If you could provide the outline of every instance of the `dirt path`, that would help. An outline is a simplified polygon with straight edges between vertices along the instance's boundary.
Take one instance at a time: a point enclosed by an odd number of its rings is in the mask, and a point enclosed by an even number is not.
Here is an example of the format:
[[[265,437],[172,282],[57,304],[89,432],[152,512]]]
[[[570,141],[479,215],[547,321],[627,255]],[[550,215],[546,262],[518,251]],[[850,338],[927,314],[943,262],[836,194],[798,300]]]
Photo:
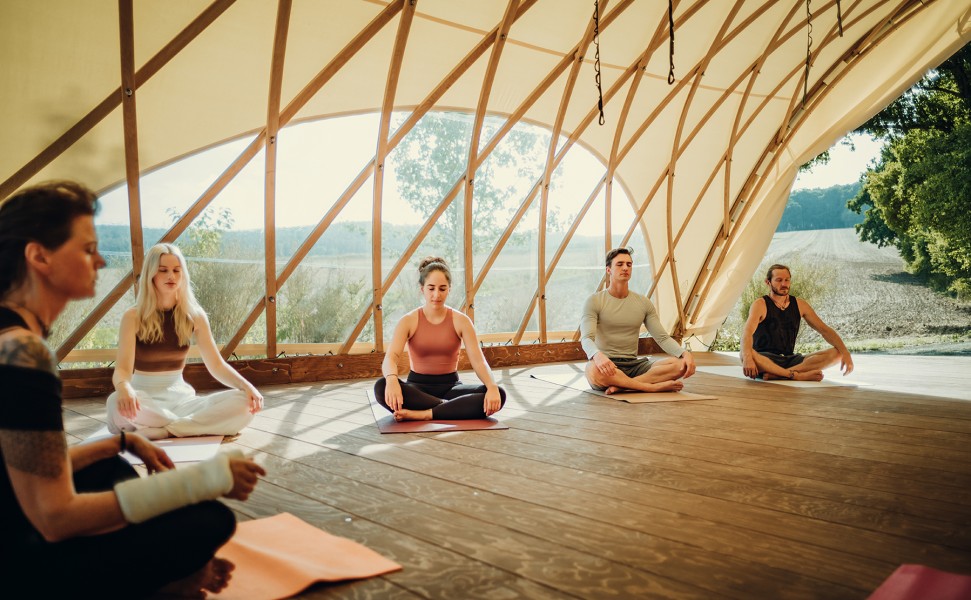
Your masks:
[[[778,263],[797,262],[813,265],[830,265],[835,269],[833,286],[829,295],[814,303],[814,307],[823,319],[838,331],[851,347],[874,340],[876,346],[892,347],[895,339],[902,347],[898,351],[909,353],[922,352],[914,346],[935,346],[924,350],[935,352],[954,352],[971,354],[971,303],[960,303],[940,295],[922,286],[904,270],[904,264],[895,248],[879,248],[873,244],[860,242],[852,228],[776,233],[765,256]],[[798,279],[800,273],[794,272],[793,279]]]

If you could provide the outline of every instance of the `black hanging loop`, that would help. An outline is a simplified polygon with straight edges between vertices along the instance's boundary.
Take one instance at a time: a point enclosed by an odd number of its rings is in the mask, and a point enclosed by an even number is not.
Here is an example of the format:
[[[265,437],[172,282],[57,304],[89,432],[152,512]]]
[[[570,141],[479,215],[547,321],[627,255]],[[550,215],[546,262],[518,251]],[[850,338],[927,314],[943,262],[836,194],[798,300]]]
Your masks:
[[[841,0],[836,0],[837,16],[839,35],[841,37],[843,37],[843,25],[841,9]]]
[[[812,25],[811,0],[806,0],[807,24],[807,50],[805,68],[804,84],[803,107],[805,107],[808,94],[808,82],[810,73],[811,59],[811,52],[813,39],[812,36]]]
[[[594,27],[595,60],[594,64],[595,74],[595,80],[598,93],[599,124],[604,126],[605,120],[603,102],[603,97],[601,79],[600,47],[599,42],[599,0],[594,0],[594,15],[593,13]]]
[[[673,0],[668,0],[669,34],[669,72],[667,82],[668,80],[669,85],[675,83],[674,64],[673,60],[675,44],[675,29],[673,15]]]

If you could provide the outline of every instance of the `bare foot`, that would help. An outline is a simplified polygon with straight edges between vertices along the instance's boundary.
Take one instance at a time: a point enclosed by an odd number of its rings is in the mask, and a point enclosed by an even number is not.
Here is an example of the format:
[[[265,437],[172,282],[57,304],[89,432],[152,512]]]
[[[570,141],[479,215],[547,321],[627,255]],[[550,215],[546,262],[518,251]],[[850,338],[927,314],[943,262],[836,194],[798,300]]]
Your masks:
[[[811,381],[820,381],[824,378],[822,370],[815,369],[817,370],[805,371],[799,371],[791,370],[792,377],[783,377],[768,373],[763,373],[763,379],[767,381],[772,380],[786,380]]]
[[[173,582],[162,588],[154,597],[155,599],[179,598],[205,599],[207,592],[218,593],[226,588],[231,577],[231,571],[235,568],[234,564],[227,560],[219,558],[213,558],[201,569],[192,575],[179,581]]]
[[[817,368],[816,370],[812,370],[803,372],[798,371],[794,371],[794,379],[802,381],[821,381],[824,377],[823,372]]]
[[[658,392],[673,392],[682,391],[684,384],[679,378],[678,380],[672,380],[660,382],[654,384],[655,388],[651,391]]]
[[[604,391],[608,395],[617,393],[644,392],[658,392],[679,391],[683,389],[683,382],[679,379],[675,380],[671,380],[654,383],[646,383],[647,389],[633,389],[614,386],[609,387]]]
[[[406,421],[411,421],[432,420],[432,412],[430,409],[426,410],[414,410],[402,408],[394,412],[394,417],[397,422]]]

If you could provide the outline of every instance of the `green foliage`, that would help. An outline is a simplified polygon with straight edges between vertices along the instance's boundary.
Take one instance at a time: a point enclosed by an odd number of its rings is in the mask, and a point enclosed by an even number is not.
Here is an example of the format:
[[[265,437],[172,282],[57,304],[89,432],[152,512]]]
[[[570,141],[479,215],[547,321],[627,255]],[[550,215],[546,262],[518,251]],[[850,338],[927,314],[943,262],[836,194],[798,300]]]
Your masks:
[[[848,206],[865,218],[856,228],[861,238],[883,246],[892,245],[898,248],[910,271],[928,282],[936,289],[963,297],[971,291],[971,209],[971,151],[971,45],[968,45],[925,77],[906,93],[859,129],[888,140],[878,165],[865,174],[864,187]]]
[[[455,113],[428,113],[405,138],[395,153],[398,194],[425,218],[432,214],[467,168],[472,120],[471,115]],[[549,138],[528,127],[514,127],[475,173],[472,221],[474,225],[473,248],[476,252],[490,249],[541,171],[545,161]],[[454,265],[461,258],[462,240],[464,236],[462,191],[438,220],[436,229],[427,237],[427,243]],[[490,132],[496,128],[496,120],[488,119],[481,138],[488,141]],[[551,230],[562,228],[555,211],[550,214]],[[513,236],[509,242],[516,245],[520,240]]]
[[[888,144],[876,169],[867,173],[864,188],[849,206],[866,217],[857,228],[861,238],[883,246],[892,245],[898,248],[910,271],[926,280],[936,289],[966,296],[971,282],[971,176],[967,169],[971,162],[971,123],[961,123],[948,133],[933,131],[912,131]]]
[[[779,225],[777,231],[793,231],[844,228],[853,227],[861,221],[859,215],[847,207],[847,202],[856,196],[861,186],[858,182],[821,189],[798,190],[791,194]]]
[[[240,246],[225,244],[224,238],[234,222],[231,210],[227,208],[217,210],[210,206],[201,214],[178,240],[178,245],[187,259],[194,293],[208,316],[213,334],[218,343],[226,342],[234,334],[256,299],[264,289],[262,260],[235,260],[226,258],[238,256],[241,252]],[[169,209],[169,215],[175,220],[180,216],[173,209]]]
[[[346,273],[341,270],[317,268],[302,264],[288,279],[281,290],[277,322],[278,341],[282,343],[310,343],[343,341],[348,327],[359,315],[365,295],[370,291],[367,281],[362,278],[348,281]]]
[[[880,138],[889,139],[901,137],[912,131],[935,131],[945,133],[951,132],[954,126],[966,121],[971,111],[971,44],[964,47],[926,75],[910,89],[869,120],[855,130],[868,133]]]
[[[764,260],[760,265],[744,289],[735,307],[718,332],[713,350],[736,351],[740,350],[740,337],[753,303],[769,292],[765,280],[767,269],[776,261]],[[823,303],[832,292],[836,278],[836,266],[824,263],[813,263],[798,261],[788,261],[792,276],[790,295],[805,300],[814,306]],[[796,352],[809,351],[810,344],[807,338],[814,334],[810,327],[802,326],[796,339]]]

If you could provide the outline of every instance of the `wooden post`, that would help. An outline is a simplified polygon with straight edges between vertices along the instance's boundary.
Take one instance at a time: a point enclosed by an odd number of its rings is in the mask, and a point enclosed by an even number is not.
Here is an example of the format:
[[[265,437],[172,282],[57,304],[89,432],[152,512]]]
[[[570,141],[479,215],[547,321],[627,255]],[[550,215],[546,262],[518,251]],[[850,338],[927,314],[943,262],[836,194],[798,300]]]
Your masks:
[[[140,176],[138,147],[136,97],[137,84],[135,76],[134,53],[134,21],[132,0],[119,0],[120,57],[121,61],[121,100],[122,104],[126,176],[129,209],[132,267],[133,276],[130,281],[133,286],[141,274],[144,249],[140,202]]]
[[[277,355],[277,309],[275,225],[276,173],[280,123],[280,105],[282,89],[282,81],[292,4],[292,0],[279,0],[271,65],[267,107],[267,140],[265,156],[264,211],[265,270],[264,276],[265,286],[264,300],[266,308],[266,356],[271,359]]]

